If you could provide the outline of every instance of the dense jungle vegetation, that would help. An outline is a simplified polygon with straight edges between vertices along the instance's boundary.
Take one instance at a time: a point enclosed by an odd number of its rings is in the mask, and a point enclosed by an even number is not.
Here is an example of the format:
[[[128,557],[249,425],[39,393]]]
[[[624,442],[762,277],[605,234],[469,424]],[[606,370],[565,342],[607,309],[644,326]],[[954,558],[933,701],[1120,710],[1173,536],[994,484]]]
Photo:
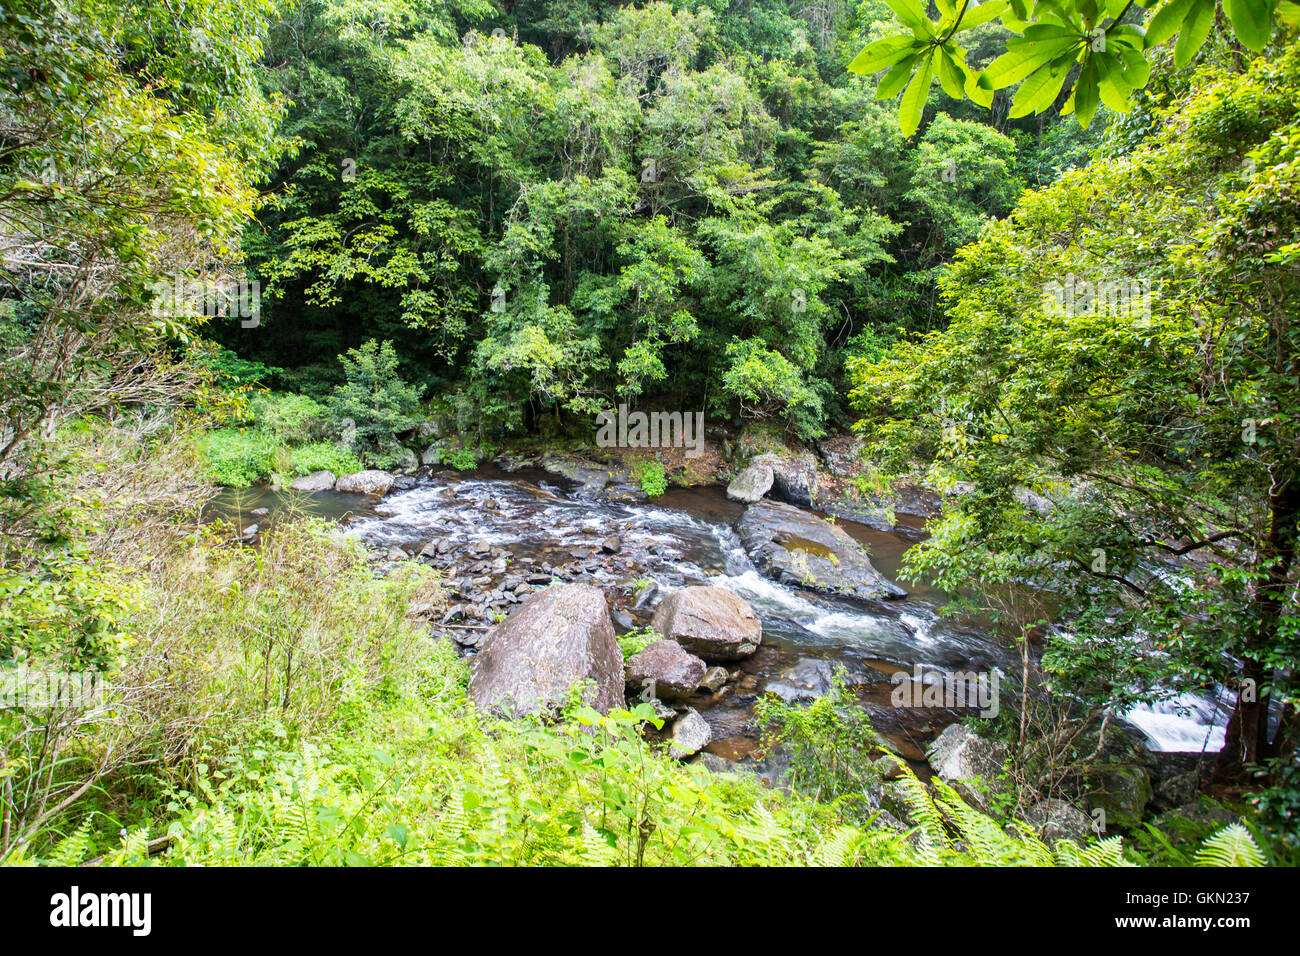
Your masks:
[[[0,28],[0,674],[106,674],[104,699],[0,703],[0,863],[1058,865],[1293,863],[1300,852],[1300,429],[1300,46],[1293,0],[932,0],[701,0],[697,3],[557,0],[5,0]],[[1236,699],[1203,812],[1097,839],[1052,841],[1016,819],[1017,800],[974,808],[954,788],[901,774],[905,831],[880,826],[862,793],[880,783],[870,730],[842,687],[808,707],[763,704],[764,742],[797,755],[787,788],[674,760],[642,730],[656,719],[648,704],[600,715],[577,697],[559,720],[502,720],[473,708],[466,663],[425,624],[448,601],[438,572],[415,561],[378,576],[360,545],[317,518],[286,517],[251,546],[198,513],[215,488],[421,464],[410,437],[436,422],[437,461],[466,470],[504,450],[591,447],[596,413],[618,406],[704,412],[709,438],[737,468],[756,450],[820,453],[821,442],[853,434],[862,495],[915,481],[946,496],[906,570],[941,587],[1019,648],[1044,640],[1040,684],[1003,718],[1016,786],[1058,774],[1057,754],[1028,740],[1047,726],[1100,728],[1152,693],[1220,686]],[[649,494],[698,477],[650,460],[636,474]]]

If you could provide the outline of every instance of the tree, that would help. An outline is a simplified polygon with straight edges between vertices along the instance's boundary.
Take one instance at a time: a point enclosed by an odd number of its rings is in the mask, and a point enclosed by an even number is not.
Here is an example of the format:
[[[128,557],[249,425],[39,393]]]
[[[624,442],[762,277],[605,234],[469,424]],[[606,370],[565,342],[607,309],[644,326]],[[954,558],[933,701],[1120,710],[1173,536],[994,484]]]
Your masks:
[[[908,137],[918,129],[930,87],[937,78],[946,94],[990,107],[996,90],[1018,86],[1010,110],[1011,118],[1044,112],[1053,106],[1070,83],[1061,113],[1072,114],[1087,128],[1101,102],[1122,114],[1130,109],[1134,92],[1147,86],[1151,70],[1147,52],[1175,38],[1173,57],[1176,68],[1190,63],[1216,24],[1217,0],[992,0],[980,4],[971,0],[935,0],[940,19],[931,21],[921,0],[886,0],[900,23],[911,32],[883,37],[866,46],[847,68],[862,75],[885,71],[877,92],[878,99],[892,99],[900,93],[899,125]],[[1300,21],[1300,4],[1292,0],[1224,0],[1223,11],[1238,42],[1251,51],[1263,51],[1272,37],[1274,20],[1293,27]],[[956,37],[996,19],[1011,33],[1005,52],[982,70],[969,65]],[[1159,8],[1144,18],[1133,8]]]
[[[1297,611],[1297,535],[1300,531],[1300,333],[1294,304],[1300,291],[1298,103],[1300,48],[1292,44],[1236,73],[1214,64],[1197,73],[1191,93],[1156,110],[1158,132],[1133,153],[1070,173],[1048,190],[1026,193],[1011,216],[961,251],[942,289],[953,322],[947,330],[901,346],[878,363],[857,365],[855,397],[876,447],[897,473],[924,459],[935,482],[970,482],[908,564],[950,590],[975,587],[993,596],[1012,587],[1044,594],[1019,629],[1041,618],[1063,622],[1044,659],[1069,690],[1116,714],[1172,680],[1225,684],[1238,692],[1223,758],[1225,771],[1289,755],[1296,746],[1300,615]]]

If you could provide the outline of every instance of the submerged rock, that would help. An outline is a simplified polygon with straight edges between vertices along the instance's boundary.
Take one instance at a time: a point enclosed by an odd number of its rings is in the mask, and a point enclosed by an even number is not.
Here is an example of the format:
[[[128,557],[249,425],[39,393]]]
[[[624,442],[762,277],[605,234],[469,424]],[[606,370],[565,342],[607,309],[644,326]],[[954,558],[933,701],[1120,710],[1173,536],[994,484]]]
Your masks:
[[[528,597],[513,614],[486,635],[471,668],[470,695],[479,708],[511,716],[558,712],[567,701],[570,690],[579,681],[593,682],[583,696],[592,707],[603,713],[624,704],[623,662],[602,590],[585,584],[555,585]]]
[[[371,469],[341,476],[335,481],[334,490],[344,493],[357,493],[381,496],[387,493],[392,486],[394,479],[392,475],[384,471]]]
[[[823,696],[833,688],[834,678],[834,668],[831,662],[824,659],[802,658],[766,685],[765,690],[776,695],[788,704],[809,702]]]
[[[774,478],[773,471],[769,464],[756,463],[749,466],[740,472],[727,487],[726,493],[729,498],[747,503],[752,503],[762,498],[772,487]]]
[[[627,684],[637,691],[653,688],[652,692],[655,697],[668,700],[688,697],[696,691],[705,675],[707,667],[703,660],[687,651],[674,640],[658,640],[649,645],[640,652],[627,660],[625,667]]]
[[[293,479],[289,486],[291,490],[306,492],[320,492],[332,490],[336,482],[335,474],[327,470],[316,470],[307,475]]]
[[[730,677],[728,672],[724,667],[718,666],[709,667],[700,683],[703,688],[715,693],[728,683]]]
[[[685,587],[666,596],[655,611],[651,626],[657,631],[705,660],[737,660],[752,655],[761,643],[761,623],[749,604],[732,592],[720,587]]]
[[[737,527],[743,545],[757,567],[765,574],[786,585],[868,602],[904,598],[908,592],[880,575],[872,565],[865,549],[842,529],[806,511],[785,503],[764,500],[748,506]]]

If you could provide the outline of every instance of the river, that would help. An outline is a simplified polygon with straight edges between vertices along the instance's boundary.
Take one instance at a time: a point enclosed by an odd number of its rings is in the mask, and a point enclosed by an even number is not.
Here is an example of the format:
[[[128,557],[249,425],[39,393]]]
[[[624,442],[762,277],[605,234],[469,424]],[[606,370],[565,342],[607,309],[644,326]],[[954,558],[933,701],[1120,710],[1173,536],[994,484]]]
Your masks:
[[[712,752],[734,760],[753,750],[757,735],[752,713],[753,701],[771,685],[794,686],[826,660],[846,671],[877,728],[911,761],[922,761],[925,744],[959,713],[951,710],[894,706],[891,678],[900,671],[1015,673],[1019,666],[1018,652],[995,639],[986,628],[940,617],[944,595],[925,587],[907,583],[908,596],[885,611],[789,587],[761,575],[747,556],[733,527],[745,507],[727,498],[722,487],[673,488],[652,503],[627,503],[584,497],[566,481],[541,471],[505,472],[489,467],[466,473],[438,472],[380,501],[365,496],[324,493],[285,496],[265,490],[223,491],[209,510],[244,525],[266,519],[249,515],[265,507],[273,518],[286,506],[344,521],[348,531],[376,549],[399,548],[412,556],[431,541],[441,542],[449,556],[488,546],[505,555],[511,568],[564,567],[571,576],[606,588],[622,625],[648,623],[654,600],[637,602],[651,580],[661,593],[687,585],[710,584],[734,590],[752,605],[763,623],[763,647],[739,667],[743,673],[719,695],[699,694],[692,701],[713,730]],[[1188,695],[1175,701],[1137,708],[1128,719],[1145,733],[1152,749],[1184,751],[1221,748],[1226,711],[1207,699]],[[904,553],[915,541],[841,520],[838,525],[865,547],[878,571],[897,582]],[[606,554],[600,545],[610,534],[621,538],[617,554]]]

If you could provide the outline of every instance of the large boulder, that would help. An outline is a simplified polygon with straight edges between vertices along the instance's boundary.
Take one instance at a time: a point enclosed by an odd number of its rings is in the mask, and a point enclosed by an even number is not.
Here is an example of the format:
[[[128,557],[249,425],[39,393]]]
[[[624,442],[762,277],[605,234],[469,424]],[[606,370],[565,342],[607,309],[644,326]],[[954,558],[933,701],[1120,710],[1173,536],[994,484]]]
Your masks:
[[[638,692],[653,687],[653,697],[667,700],[685,698],[693,694],[701,684],[707,670],[705,662],[688,651],[675,641],[663,639],[653,642],[637,654],[628,659],[625,666],[625,674],[628,685]]]
[[[547,455],[539,463],[541,468],[549,473],[563,477],[579,485],[575,492],[579,497],[599,495],[611,482],[626,483],[630,477],[626,471],[616,468],[607,468],[569,456],[561,455]]]
[[[478,708],[510,716],[558,712],[567,701],[571,689],[577,682],[592,681],[584,699],[602,714],[624,704],[623,658],[617,643],[603,592],[587,584],[554,585],[527,598],[508,618],[487,634],[471,664],[470,694]]]
[[[1002,786],[997,779],[1002,770],[1006,756],[1006,745],[983,739],[966,725],[955,723],[948,726],[932,743],[927,751],[930,766],[939,778],[950,785],[968,803],[980,810],[987,810],[989,805],[988,795]]]
[[[1153,795],[1153,789],[1150,776],[1145,769],[1139,766],[1111,764],[1101,764],[1091,769],[1088,774],[1090,789],[1087,795],[1088,801],[1094,810],[1101,809],[1107,830],[1115,827],[1130,829],[1141,824],[1145,810]]]
[[[786,585],[871,603],[905,597],[907,592],[878,573],[872,565],[865,549],[841,528],[790,504],[765,500],[748,506],[737,527],[741,542],[759,570]]]
[[[803,507],[811,506],[817,495],[817,475],[816,460],[811,453],[793,457],[783,457],[773,454],[763,454],[751,460],[751,467],[756,465],[769,467],[773,474],[772,495],[780,500]]]
[[[357,493],[381,496],[387,494],[393,484],[394,476],[384,471],[372,469],[340,476],[335,483],[334,490],[346,493]]]
[[[328,491],[334,488],[336,480],[335,474],[327,470],[317,470],[307,475],[294,478],[290,484],[291,490],[305,492],[319,492]]]
[[[759,500],[771,489],[774,479],[773,469],[769,465],[760,463],[750,465],[739,473],[728,486],[726,492],[729,498],[747,503],[752,503]]]
[[[673,640],[692,653],[706,660],[735,660],[751,656],[761,643],[761,623],[749,604],[733,592],[719,587],[704,586],[684,588],[667,595],[658,606],[652,620],[652,627],[666,638]]]

